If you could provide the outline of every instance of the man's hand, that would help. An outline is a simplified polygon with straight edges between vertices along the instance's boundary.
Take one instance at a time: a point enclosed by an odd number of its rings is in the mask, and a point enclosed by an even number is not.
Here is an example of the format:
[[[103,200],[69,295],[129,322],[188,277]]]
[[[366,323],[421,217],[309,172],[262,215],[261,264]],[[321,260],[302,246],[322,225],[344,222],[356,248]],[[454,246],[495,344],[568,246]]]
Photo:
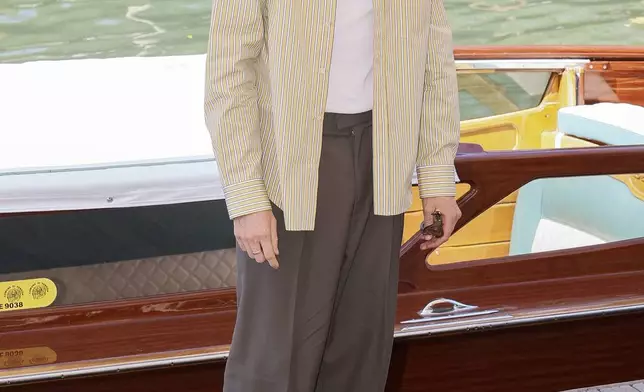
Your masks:
[[[461,212],[454,197],[432,197],[422,199],[424,218],[424,224],[427,226],[433,224],[433,218],[432,213],[437,211],[442,214],[443,224],[443,236],[439,238],[434,238],[430,235],[423,236],[424,243],[423,241],[420,246],[424,250],[436,248],[448,240],[451,235],[458,220],[461,216]]]
[[[271,211],[263,211],[239,217],[234,219],[234,233],[238,244],[241,250],[248,253],[249,257],[260,263],[268,261],[271,267],[277,270],[279,266],[277,258],[278,253],[277,222]]]

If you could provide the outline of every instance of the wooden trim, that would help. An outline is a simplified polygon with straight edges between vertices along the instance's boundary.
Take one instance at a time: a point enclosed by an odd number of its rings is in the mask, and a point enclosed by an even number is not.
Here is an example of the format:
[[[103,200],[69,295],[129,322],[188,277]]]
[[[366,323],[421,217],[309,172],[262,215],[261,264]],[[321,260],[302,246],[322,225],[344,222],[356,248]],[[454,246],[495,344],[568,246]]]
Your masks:
[[[457,158],[456,165],[460,180],[470,185],[470,189],[458,202],[463,216],[456,225],[455,232],[508,195],[533,180],[543,178],[640,173],[644,171],[644,146],[602,146],[593,148],[580,148],[545,150],[527,150],[463,155]],[[426,276],[427,267],[435,270],[447,268],[471,270],[474,265],[498,263],[508,258],[459,263],[445,266],[428,266],[425,260],[433,250],[421,250],[419,244],[421,240],[421,233],[417,232],[401,247],[401,264],[399,292],[403,293],[421,289],[427,284],[421,277]],[[644,238],[630,241],[624,241],[595,246],[511,257],[512,262],[560,259],[581,252],[600,252],[604,249],[624,247],[624,251],[629,252],[643,251]]]
[[[506,59],[556,59],[563,58],[574,59],[607,60],[613,61],[618,60],[640,60],[644,59],[644,49],[640,46],[583,46],[561,45],[530,45],[528,46],[457,46],[454,51],[456,60],[483,60]]]
[[[71,325],[78,326],[97,323],[122,321],[135,319],[141,320],[167,316],[189,316],[212,312],[234,311],[236,307],[236,296],[234,288],[226,288],[183,293],[159,295],[148,297],[64,306],[5,313],[0,316],[0,329],[4,333],[34,329],[62,327]]]
[[[640,73],[644,71],[644,63],[643,59],[638,59],[638,61],[620,61],[609,59],[600,59],[589,62],[585,67],[586,72],[609,72]],[[644,48],[641,50],[644,51]]]
[[[583,90],[584,102],[591,104],[601,102],[613,102],[628,103],[638,105],[644,105],[644,61],[617,61],[602,59],[597,61],[592,61],[585,66]]]

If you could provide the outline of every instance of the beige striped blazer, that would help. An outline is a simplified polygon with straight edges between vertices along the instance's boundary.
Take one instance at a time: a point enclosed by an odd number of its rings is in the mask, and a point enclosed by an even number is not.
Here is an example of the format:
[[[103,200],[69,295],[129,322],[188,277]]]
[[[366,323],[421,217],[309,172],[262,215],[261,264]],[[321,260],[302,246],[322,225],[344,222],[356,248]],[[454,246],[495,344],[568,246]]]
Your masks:
[[[230,219],[271,208],[270,200],[283,210],[287,230],[313,230],[315,220],[319,162],[321,153],[322,131],[334,30],[335,0],[214,0],[206,68],[205,115],[219,169]],[[374,214],[393,215],[404,213],[412,201],[411,185],[415,169],[421,198],[455,195],[454,160],[459,140],[459,113],[457,85],[451,34],[442,0],[374,0],[374,106],[373,110],[374,188]]]

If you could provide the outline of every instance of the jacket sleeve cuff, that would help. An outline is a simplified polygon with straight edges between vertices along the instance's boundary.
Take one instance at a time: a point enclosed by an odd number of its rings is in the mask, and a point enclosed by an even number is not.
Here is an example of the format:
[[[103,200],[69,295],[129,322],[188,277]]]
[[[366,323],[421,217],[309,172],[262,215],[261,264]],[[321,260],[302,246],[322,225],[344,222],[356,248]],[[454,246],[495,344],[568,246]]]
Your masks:
[[[229,185],[224,187],[224,194],[230,219],[234,219],[238,217],[258,212],[271,210],[272,208],[263,180],[257,179]]]
[[[420,198],[441,197],[454,197],[456,194],[456,183],[458,180],[455,170],[454,165],[433,165],[429,166],[425,166],[417,167],[417,178]]]

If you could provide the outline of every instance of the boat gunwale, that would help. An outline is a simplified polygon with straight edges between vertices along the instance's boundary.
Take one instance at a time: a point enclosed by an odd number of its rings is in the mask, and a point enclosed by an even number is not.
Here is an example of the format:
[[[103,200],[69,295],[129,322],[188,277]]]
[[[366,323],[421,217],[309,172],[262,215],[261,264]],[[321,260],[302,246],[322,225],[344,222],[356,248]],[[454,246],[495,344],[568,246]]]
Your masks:
[[[644,59],[644,47],[632,45],[460,45],[454,47],[454,55],[456,59],[461,60],[490,59],[528,59],[532,58],[553,59],[559,59],[563,58],[574,59],[588,59],[592,61],[602,60],[607,61],[620,61],[639,60]]]
[[[221,345],[181,350],[163,351],[152,354],[132,355],[120,357],[76,361],[57,364],[42,365],[16,369],[6,376],[0,376],[0,386],[11,386],[28,383],[59,380],[80,377],[104,375],[133,371],[143,371],[185,365],[192,365],[227,360],[229,352],[230,345]],[[496,330],[536,324],[541,325],[562,322],[577,321],[601,317],[607,317],[644,312],[644,298],[639,304],[608,307],[548,315],[520,317],[499,317],[497,313],[478,319],[471,323],[465,323],[439,328],[430,325],[425,328],[417,328],[406,331],[397,324],[394,334],[395,342],[411,339],[420,339],[429,337],[468,333],[478,333],[488,330]]]
[[[552,71],[561,71],[566,69],[583,67],[590,63],[591,59],[579,58],[557,58],[555,59],[534,57],[536,58],[529,58],[515,59],[511,58],[501,59],[456,59],[455,63],[457,71],[466,71],[473,72],[490,70],[507,71],[526,71],[524,72],[549,70]]]

